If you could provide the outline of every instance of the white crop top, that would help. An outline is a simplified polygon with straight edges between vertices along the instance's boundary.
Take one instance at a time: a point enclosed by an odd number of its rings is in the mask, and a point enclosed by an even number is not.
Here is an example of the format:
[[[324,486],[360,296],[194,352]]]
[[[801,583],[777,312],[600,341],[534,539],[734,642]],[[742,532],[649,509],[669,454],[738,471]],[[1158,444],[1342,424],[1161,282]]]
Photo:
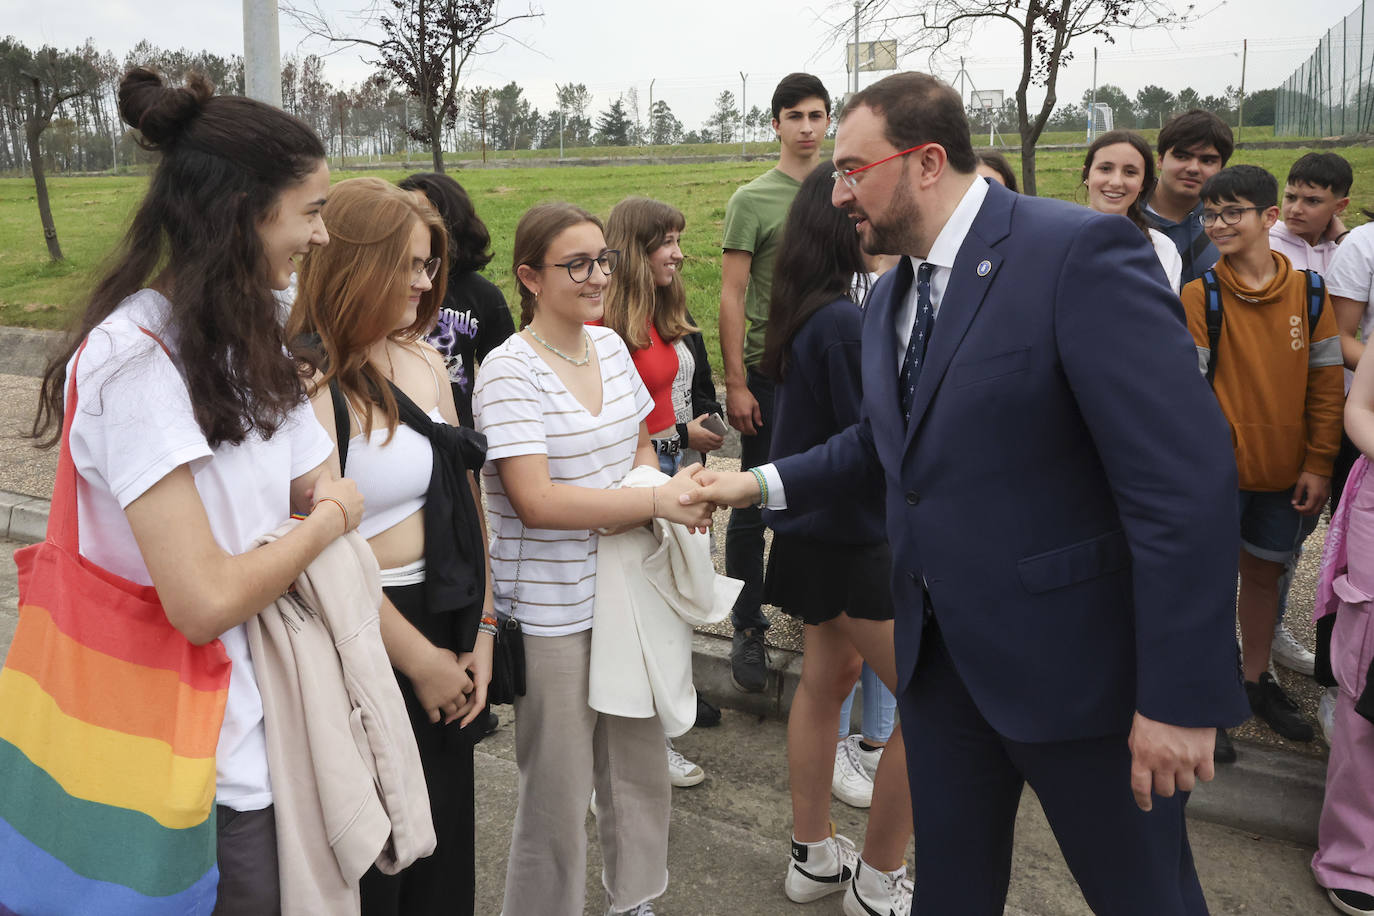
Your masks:
[[[344,475],[355,482],[365,501],[365,512],[357,530],[367,540],[391,528],[423,507],[432,475],[433,453],[429,439],[402,423],[398,424],[390,442],[385,444],[388,432],[385,427],[374,428],[366,440],[360,433],[350,439]],[[427,413],[436,422],[445,423],[436,406]]]
[[[366,440],[361,433],[350,437],[344,476],[354,481],[365,502],[364,516],[357,529],[362,538],[369,539],[389,529],[424,507],[433,469],[433,451],[429,438],[399,422],[389,442],[387,428],[375,426]],[[437,405],[426,413],[435,422],[446,423]],[[357,430],[363,426],[349,403],[350,421]],[[437,398],[441,382],[430,364]]]

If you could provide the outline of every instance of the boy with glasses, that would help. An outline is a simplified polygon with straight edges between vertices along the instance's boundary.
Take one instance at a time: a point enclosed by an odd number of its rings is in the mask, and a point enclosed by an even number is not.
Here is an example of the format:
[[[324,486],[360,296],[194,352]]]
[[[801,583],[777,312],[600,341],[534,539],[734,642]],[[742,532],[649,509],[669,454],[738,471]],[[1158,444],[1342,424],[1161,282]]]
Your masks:
[[[1280,575],[1313,527],[1330,491],[1330,478],[1341,435],[1343,402],[1340,345],[1335,320],[1319,275],[1295,269],[1287,257],[1269,248],[1269,231],[1278,219],[1277,182],[1265,169],[1242,164],[1220,171],[1203,185],[1198,223],[1221,255],[1214,268],[1184,287],[1182,299],[1203,370],[1232,429],[1239,483],[1240,546],[1238,607],[1245,688],[1253,713],[1286,739],[1312,741],[1314,730],[1268,670],[1278,606]],[[1219,729],[1216,756],[1220,761],[1234,760],[1234,750]]]
[[[830,125],[830,96],[821,81],[808,73],[791,73],[778,84],[772,98],[772,126],[782,146],[777,166],[735,191],[727,205],[723,230],[722,284],[719,329],[727,393],[726,404],[729,423],[740,432],[742,469],[747,469],[767,462],[772,420],[773,383],[757,369],[763,353],[774,262],[787,212],[803,180],[821,161],[821,144]],[[764,525],[759,508],[734,509],[726,530],[725,553],[726,575],[745,582],[733,609],[732,677],[736,687],[745,692],[763,692],[768,677],[764,635],[769,624],[761,609],[764,562]]]

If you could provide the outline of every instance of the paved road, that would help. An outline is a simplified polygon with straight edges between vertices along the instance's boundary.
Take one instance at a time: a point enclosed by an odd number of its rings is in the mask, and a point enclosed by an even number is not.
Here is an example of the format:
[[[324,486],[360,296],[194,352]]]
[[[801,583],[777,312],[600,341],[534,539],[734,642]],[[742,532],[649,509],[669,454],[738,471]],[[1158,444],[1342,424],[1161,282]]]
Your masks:
[[[773,916],[840,913],[835,897],[803,907],[788,902],[780,890],[791,824],[787,791],[784,723],[726,709],[721,727],[694,731],[676,741],[678,748],[705,767],[709,779],[699,787],[675,790],[670,852],[671,884],[658,909],[665,916]],[[1308,868],[1313,849],[1195,821],[1190,831],[1199,869],[1214,914],[1312,914],[1328,911]],[[516,792],[513,734],[509,707],[500,708],[505,725],[479,747],[477,758],[478,838],[478,914],[499,913]],[[1013,916],[1082,916],[1088,914],[1032,794],[1027,792],[1018,820],[1014,871],[1007,913]],[[7,651],[16,619],[17,592],[11,555],[18,544],[0,540],[0,657]],[[595,836],[589,817],[588,914],[604,913]],[[863,814],[836,802],[832,808],[839,831],[861,841]]]

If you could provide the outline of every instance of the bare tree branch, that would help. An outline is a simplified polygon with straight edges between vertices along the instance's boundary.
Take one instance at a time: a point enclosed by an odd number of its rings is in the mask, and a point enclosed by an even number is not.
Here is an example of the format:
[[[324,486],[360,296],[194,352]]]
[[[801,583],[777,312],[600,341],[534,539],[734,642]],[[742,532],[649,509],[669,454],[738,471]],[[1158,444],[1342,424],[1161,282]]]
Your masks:
[[[346,29],[333,23],[316,0],[284,3],[282,10],[312,37],[324,39],[336,48],[371,48],[364,60],[384,71],[421,105],[422,124],[410,130],[413,139],[430,144],[435,171],[443,172],[442,145],[443,126],[455,123],[462,91],[463,71],[472,55],[484,53],[482,46],[495,38],[518,40],[504,31],[519,22],[543,17],[542,12],[529,5],[523,12],[502,16],[497,13],[497,0],[374,0],[349,15],[354,24]]]
[[[1168,0],[862,0],[857,11],[867,35],[897,40],[900,52],[907,54],[925,52],[929,69],[946,55],[969,46],[977,32],[981,38],[991,22],[1004,22],[1018,30],[1021,45],[1022,71],[1015,93],[1022,150],[1023,189],[1035,194],[1035,146],[1055,106],[1058,71],[1073,59],[1071,47],[1076,40],[1091,35],[1113,43],[1113,32],[1176,27],[1196,20],[1195,4],[1188,3],[1180,13]],[[850,41],[853,33],[853,6],[834,5],[836,19],[829,24],[828,40],[832,45]],[[1027,99],[1031,86],[1043,87],[1046,94],[1038,110],[1032,116]]]

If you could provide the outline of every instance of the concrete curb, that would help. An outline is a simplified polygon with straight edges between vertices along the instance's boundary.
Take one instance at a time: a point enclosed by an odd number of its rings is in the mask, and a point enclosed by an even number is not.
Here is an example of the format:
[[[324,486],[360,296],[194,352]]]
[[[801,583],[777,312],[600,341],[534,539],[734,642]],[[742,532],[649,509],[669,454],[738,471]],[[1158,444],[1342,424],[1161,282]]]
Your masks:
[[[1325,782],[1325,761],[1316,758],[1237,741],[1238,762],[1218,769],[1217,779],[1196,789],[1188,808],[1193,817],[1246,832],[1315,846]],[[730,667],[731,641],[725,637],[699,632],[693,636],[693,671],[696,687],[714,704],[764,717],[784,718],[788,715],[801,670],[801,653],[776,647],[769,647],[769,674],[766,690],[756,694],[743,693],[733,686]],[[0,537],[33,544],[45,538],[50,501],[0,490]]]
[[[65,338],[64,332],[0,326],[0,373],[20,376],[41,377],[49,361]]]
[[[37,543],[46,537],[50,500],[32,497],[27,495],[0,490],[0,537],[10,540],[26,543]]]

